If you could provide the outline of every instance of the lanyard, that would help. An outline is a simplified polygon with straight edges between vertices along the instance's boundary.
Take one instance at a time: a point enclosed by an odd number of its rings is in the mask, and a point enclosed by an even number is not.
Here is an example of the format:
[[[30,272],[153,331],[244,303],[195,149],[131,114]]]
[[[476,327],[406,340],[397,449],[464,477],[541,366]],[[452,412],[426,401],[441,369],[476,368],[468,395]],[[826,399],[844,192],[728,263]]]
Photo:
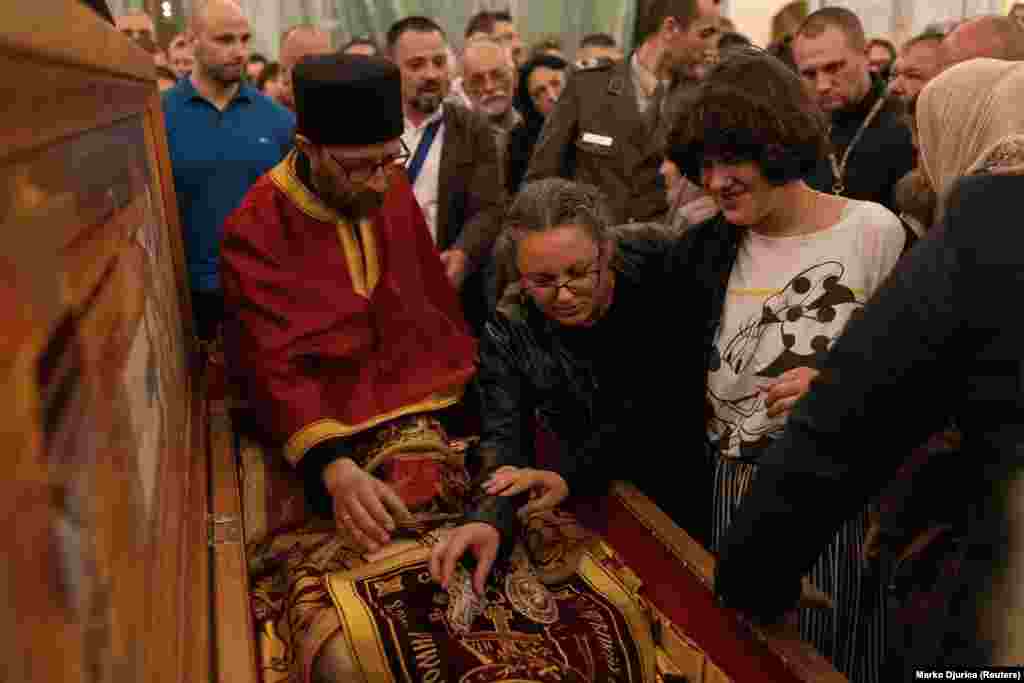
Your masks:
[[[417,147],[415,154],[407,168],[410,185],[414,185],[421,171],[427,156],[443,119],[439,118],[428,125]]]
[[[831,165],[833,177],[833,194],[842,195],[846,190],[844,179],[847,165],[851,152],[863,136],[865,132],[886,103],[885,96],[879,98],[862,123],[844,152],[841,161],[838,161],[834,152],[829,154],[829,160]],[[831,138],[831,126],[829,126],[829,135]]]

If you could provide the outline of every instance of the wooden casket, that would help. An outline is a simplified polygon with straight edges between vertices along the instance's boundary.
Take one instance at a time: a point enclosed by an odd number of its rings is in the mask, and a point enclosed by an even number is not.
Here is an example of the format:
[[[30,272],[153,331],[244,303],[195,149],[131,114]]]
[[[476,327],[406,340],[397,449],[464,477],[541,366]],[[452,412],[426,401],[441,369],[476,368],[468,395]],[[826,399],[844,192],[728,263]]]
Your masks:
[[[254,459],[273,465],[278,456],[233,428],[221,366],[197,353],[192,337],[182,244],[158,92],[150,57],[78,0],[33,0],[0,6],[0,62],[7,77],[0,82],[2,127],[0,217],[8,243],[0,259],[0,288],[5,334],[0,337],[0,381],[7,398],[2,433],[7,451],[0,503],[6,534],[0,591],[9,607],[0,618],[8,681],[190,681],[263,681],[246,555],[253,508],[245,463]],[[716,606],[710,588],[714,560],[632,486],[619,483],[604,502],[574,512],[601,539],[595,555],[649,615],[659,672],[652,681],[844,681],[822,658],[788,631],[761,632]]]

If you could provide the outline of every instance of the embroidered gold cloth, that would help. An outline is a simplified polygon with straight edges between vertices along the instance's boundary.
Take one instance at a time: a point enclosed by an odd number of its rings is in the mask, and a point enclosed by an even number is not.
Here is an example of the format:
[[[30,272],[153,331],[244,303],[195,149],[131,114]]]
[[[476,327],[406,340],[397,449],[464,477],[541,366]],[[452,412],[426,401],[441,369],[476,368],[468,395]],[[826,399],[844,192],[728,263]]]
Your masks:
[[[296,515],[283,527],[268,526],[263,538],[248,544],[252,599],[263,683],[299,683],[328,680],[488,683],[498,681],[661,682],[665,673],[687,674],[694,683],[722,683],[728,680],[692,641],[672,628],[653,628],[666,620],[640,595],[641,582],[605,542],[584,530],[570,514],[554,510],[531,518],[510,560],[492,570],[485,600],[476,605],[457,579],[447,592],[430,580],[427,564],[431,546],[455,523],[466,498],[468,483],[461,456],[467,444],[448,439],[435,419],[417,417],[396,423],[367,438],[358,458],[395,487],[414,512],[416,523],[404,529],[390,546],[369,557],[330,521]],[[250,496],[259,495],[260,505],[274,502],[252,482],[261,478],[264,489],[275,477],[271,468],[255,466],[254,461],[273,455],[251,446],[242,463],[248,522]],[[432,450],[438,438],[447,446],[442,452]],[[262,520],[284,518],[263,512]]]

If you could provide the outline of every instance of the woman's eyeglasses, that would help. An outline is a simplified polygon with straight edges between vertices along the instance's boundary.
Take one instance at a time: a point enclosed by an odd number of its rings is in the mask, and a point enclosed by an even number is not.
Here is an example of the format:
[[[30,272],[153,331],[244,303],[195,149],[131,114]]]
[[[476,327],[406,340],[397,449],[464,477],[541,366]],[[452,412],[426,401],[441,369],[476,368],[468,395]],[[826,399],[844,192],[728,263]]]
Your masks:
[[[600,284],[602,250],[599,250],[597,258],[583,273],[565,278],[560,282],[555,278],[541,275],[533,276],[522,276],[520,285],[525,289],[530,291],[538,298],[548,300],[556,298],[561,289],[565,288],[575,296],[590,295]]]

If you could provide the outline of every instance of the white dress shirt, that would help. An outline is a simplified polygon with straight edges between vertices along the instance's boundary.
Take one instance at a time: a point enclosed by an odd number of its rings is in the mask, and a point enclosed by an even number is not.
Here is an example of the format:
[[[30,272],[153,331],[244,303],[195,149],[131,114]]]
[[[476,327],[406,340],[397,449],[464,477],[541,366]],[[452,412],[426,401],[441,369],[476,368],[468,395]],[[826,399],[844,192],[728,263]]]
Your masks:
[[[631,71],[634,87],[636,92],[638,109],[644,115],[655,97],[658,86],[667,90],[669,82],[660,80],[639,61],[638,54],[634,52],[631,61]]]
[[[414,194],[422,210],[432,237],[436,244],[437,236],[438,192],[441,154],[444,142],[445,126],[443,122],[439,128],[419,174],[413,187]],[[426,119],[417,128],[405,117],[405,127],[402,138],[411,155],[407,166],[411,163],[426,129],[430,124],[443,116],[443,105],[436,112]]]

